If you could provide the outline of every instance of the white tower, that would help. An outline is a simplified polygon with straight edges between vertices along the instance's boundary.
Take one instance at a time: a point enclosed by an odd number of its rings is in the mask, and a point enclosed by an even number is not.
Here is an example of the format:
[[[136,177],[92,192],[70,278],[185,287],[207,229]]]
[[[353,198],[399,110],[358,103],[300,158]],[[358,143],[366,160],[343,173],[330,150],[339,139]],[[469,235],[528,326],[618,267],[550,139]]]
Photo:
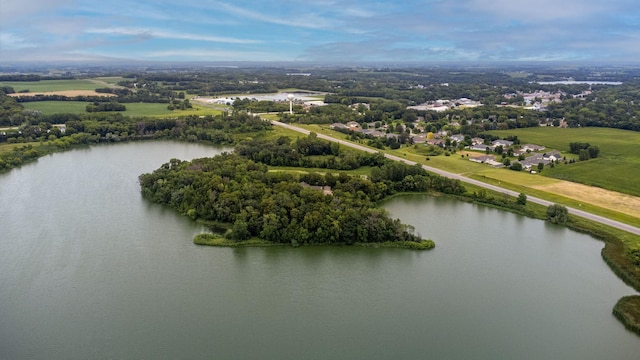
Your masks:
[[[292,107],[293,101],[295,97],[293,94],[289,94],[287,97],[288,101],[289,99],[290,105],[290,113],[292,116],[293,112]]]

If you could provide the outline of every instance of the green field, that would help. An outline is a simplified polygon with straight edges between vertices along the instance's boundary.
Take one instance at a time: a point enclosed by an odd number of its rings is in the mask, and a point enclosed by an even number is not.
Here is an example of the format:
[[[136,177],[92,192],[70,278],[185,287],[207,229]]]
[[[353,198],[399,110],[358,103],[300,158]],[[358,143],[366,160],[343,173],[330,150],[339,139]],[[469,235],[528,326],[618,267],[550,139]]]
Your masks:
[[[48,115],[58,113],[86,113],[86,108],[87,102],[75,101],[39,101],[37,102],[31,102],[21,103],[25,109],[36,110],[41,111],[44,115]]]
[[[95,81],[107,83],[112,85],[116,85],[118,82],[122,81],[127,80],[126,78],[118,76],[113,76],[115,77],[98,77],[91,80],[97,80]]]
[[[30,82],[16,82],[6,81],[0,82],[0,86],[10,86],[17,92],[28,90],[31,92],[47,92],[71,90],[94,90],[97,88],[104,87],[84,79],[77,80],[46,80]]]
[[[194,109],[172,111],[167,109],[168,104],[154,103],[125,103],[126,109],[122,114],[127,116],[138,117],[152,116],[155,117],[196,115],[216,115],[221,113],[221,111],[213,109],[202,108],[194,105]],[[40,101],[36,102],[30,102],[22,103],[25,109],[40,110],[43,114],[48,115],[58,113],[68,113],[79,114],[86,113],[86,108],[87,102],[73,101]]]
[[[570,142],[585,142],[599,147],[601,151],[598,158],[567,165],[557,166],[553,168],[545,168],[543,175],[559,179],[586,184],[633,195],[640,196],[640,186],[638,182],[640,178],[640,132],[603,128],[559,128],[541,127],[499,131],[491,131],[487,133],[503,137],[517,135],[522,143],[533,143],[568,152]]]

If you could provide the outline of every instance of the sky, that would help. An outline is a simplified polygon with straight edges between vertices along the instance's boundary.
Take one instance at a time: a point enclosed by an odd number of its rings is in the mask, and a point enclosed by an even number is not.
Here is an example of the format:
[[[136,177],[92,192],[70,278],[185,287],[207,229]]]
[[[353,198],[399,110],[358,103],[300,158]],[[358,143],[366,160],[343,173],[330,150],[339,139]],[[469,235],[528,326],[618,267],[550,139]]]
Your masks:
[[[264,1],[242,0],[227,1],[187,0],[0,0],[0,61],[199,61],[223,62],[244,61],[370,62],[517,61],[616,61],[638,62],[640,58],[640,8],[636,0],[462,0],[278,0]]]

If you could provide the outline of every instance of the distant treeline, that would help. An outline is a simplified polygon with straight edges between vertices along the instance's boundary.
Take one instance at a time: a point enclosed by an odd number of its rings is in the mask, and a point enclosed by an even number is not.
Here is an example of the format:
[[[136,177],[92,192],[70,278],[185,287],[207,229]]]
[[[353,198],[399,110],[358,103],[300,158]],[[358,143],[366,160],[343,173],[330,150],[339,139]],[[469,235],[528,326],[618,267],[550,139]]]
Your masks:
[[[0,130],[0,143],[25,143],[24,146],[14,148],[10,151],[0,153],[0,171],[10,169],[52,152],[72,146],[145,139],[173,139],[194,142],[201,141],[219,144],[231,144],[235,142],[234,135],[250,132],[258,132],[270,129],[271,125],[257,117],[250,116],[245,113],[204,117],[190,116],[179,119],[166,119],[130,118],[117,113],[94,113],[90,114],[57,114],[40,118],[40,122],[25,125],[17,129]],[[28,143],[42,142],[42,146],[34,147]]]
[[[0,75],[0,81],[33,82],[44,80],[72,80],[76,78],[72,76],[45,76],[33,74],[8,74],[6,75]]]

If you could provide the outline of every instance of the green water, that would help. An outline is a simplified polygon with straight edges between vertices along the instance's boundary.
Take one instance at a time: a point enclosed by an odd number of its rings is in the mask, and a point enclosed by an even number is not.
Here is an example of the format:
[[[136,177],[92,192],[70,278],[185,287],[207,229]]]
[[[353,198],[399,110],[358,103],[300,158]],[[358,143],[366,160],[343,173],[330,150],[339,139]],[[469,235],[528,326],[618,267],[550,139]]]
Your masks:
[[[173,157],[184,159],[213,155],[224,150],[200,145],[165,142],[145,142],[96,147],[56,154],[0,176],[0,359],[515,359],[636,359],[640,351],[640,337],[626,331],[610,313],[618,298],[635,292],[617,279],[600,258],[601,243],[589,237],[520,216],[440,198],[417,196],[396,198],[384,205],[390,212],[437,242],[436,250],[425,252],[394,249],[368,249],[347,247],[267,248],[232,249],[193,246],[192,237],[204,229],[169,209],[147,202],[140,196],[137,175],[155,169]]]

